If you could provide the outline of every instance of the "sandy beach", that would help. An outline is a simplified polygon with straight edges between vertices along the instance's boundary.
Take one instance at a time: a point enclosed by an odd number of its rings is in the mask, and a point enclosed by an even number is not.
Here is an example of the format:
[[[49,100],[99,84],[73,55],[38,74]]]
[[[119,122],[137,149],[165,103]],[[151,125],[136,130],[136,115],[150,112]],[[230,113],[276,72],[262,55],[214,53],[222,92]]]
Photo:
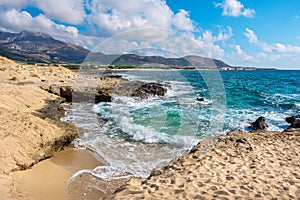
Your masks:
[[[82,169],[92,169],[106,163],[89,150],[78,150],[68,147],[71,141],[79,135],[73,124],[59,121],[61,111],[60,104],[62,99],[58,96],[41,89],[46,84],[70,84],[77,74],[62,67],[43,67],[28,65],[21,65],[2,57],[0,57],[0,84],[1,88],[0,101],[0,189],[1,199],[51,199],[70,200],[71,198],[66,187],[67,182],[73,174]],[[148,179],[142,180],[133,178],[122,186],[113,194],[103,198],[110,199],[300,199],[300,191],[300,133],[299,128],[285,132],[256,132],[252,133],[236,132],[203,141],[193,148],[189,154],[180,157],[168,164],[153,171]],[[99,193],[92,199],[99,199]],[[78,195],[79,199],[84,197]]]
[[[291,132],[265,132],[253,133],[233,132],[226,136],[221,136],[215,139],[200,142],[197,146],[192,149],[190,154],[180,157],[173,162],[152,172],[151,176],[147,180],[143,181],[134,179],[118,190],[116,194],[107,199],[300,199],[300,177],[298,172],[300,171],[300,156],[299,152],[300,142],[300,131],[293,131]]]
[[[69,192],[66,187],[68,181],[74,173],[80,170],[85,169],[93,169],[98,166],[104,165],[104,162],[103,162],[93,154],[87,150],[80,149],[76,150],[72,148],[67,148],[63,151],[54,153],[52,157],[37,164],[30,169],[23,171],[18,171],[13,174],[13,182],[16,183],[16,189],[22,194],[29,198],[44,200],[50,199],[71,200]]]

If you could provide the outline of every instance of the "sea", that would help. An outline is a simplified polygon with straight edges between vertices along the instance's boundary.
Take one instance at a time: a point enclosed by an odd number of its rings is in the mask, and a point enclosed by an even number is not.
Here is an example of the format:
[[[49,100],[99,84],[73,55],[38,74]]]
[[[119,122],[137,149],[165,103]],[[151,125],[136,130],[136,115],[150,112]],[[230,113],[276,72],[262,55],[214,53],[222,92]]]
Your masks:
[[[99,179],[109,179],[128,174],[135,177],[147,178],[153,169],[163,165],[177,157],[186,153],[201,140],[218,136],[234,130],[251,131],[249,127],[259,116],[264,116],[268,125],[268,131],[283,131],[290,125],[285,122],[285,117],[300,114],[300,71],[269,70],[239,71],[195,70],[129,70],[111,72],[131,80],[138,80],[146,82],[158,82],[167,83],[170,87],[166,95],[161,97],[153,96],[146,100],[130,97],[114,96],[111,102],[102,102],[97,104],[87,103],[73,103],[67,106],[67,115],[63,120],[75,123],[82,137],[73,142],[75,147],[92,149],[96,154],[104,159],[108,165],[91,170],[84,170],[84,173],[88,172]],[[82,172],[77,172],[70,180],[74,180]],[[198,97],[204,98],[204,101],[197,101]]]

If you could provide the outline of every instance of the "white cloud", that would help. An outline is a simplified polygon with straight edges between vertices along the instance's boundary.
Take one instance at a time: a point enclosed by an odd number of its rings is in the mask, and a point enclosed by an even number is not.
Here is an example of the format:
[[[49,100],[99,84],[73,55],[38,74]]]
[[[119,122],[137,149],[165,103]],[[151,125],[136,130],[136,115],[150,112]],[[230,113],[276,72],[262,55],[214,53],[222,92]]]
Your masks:
[[[44,12],[49,18],[57,20],[61,22],[72,24],[79,24],[83,22],[85,17],[84,3],[83,0],[32,0],[34,1],[36,6]]]
[[[31,2],[31,0],[0,0],[0,6],[11,8],[18,8],[18,9],[30,4]]]
[[[286,53],[300,53],[300,47],[298,46],[289,45],[278,43],[272,44],[272,45],[264,43],[263,50],[267,52],[271,52]]]
[[[19,11],[15,9],[11,9],[6,11],[2,11],[0,14],[0,26],[5,29],[7,30],[16,31],[24,31],[22,30],[35,31],[40,32],[47,33],[54,36],[66,36],[76,38],[78,35],[78,30],[76,27],[57,24],[52,21],[44,15],[41,14],[35,17],[32,17],[29,12],[23,11]]]
[[[7,11],[2,11],[0,14],[1,21],[0,22],[1,26],[6,28],[8,29],[12,28],[13,29],[17,28],[17,29],[21,30],[25,27],[28,27],[33,19],[31,15],[28,12],[24,11],[20,12],[15,9],[11,9]]]
[[[232,29],[231,27],[227,27],[227,31],[226,29],[224,30],[221,29],[218,35],[217,36],[213,36],[212,32],[207,30],[203,32],[202,36],[198,37],[196,41],[202,49],[205,49],[207,53],[207,56],[212,57],[218,58],[222,58],[224,55],[224,50],[218,45],[214,43],[227,40],[232,37]]]
[[[132,29],[137,28],[142,28],[155,27],[165,29],[175,28],[176,30],[185,31],[191,31],[195,29],[192,21],[189,17],[189,13],[185,10],[181,10],[175,14],[173,12],[168,6],[164,0],[130,0],[126,1],[112,0],[104,0],[100,2],[96,0],[92,0],[92,1],[89,7],[91,13],[88,18],[90,22],[98,28],[100,33],[109,35]]]
[[[275,61],[281,59],[285,57],[288,57],[288,55],[282,55],[284,54],[280,55],[270,54],[263,53],[265,52],[261,52],[257,54],[257,58],[260,60],[269,61]]]
[[[103,37],[118,37],[118,34],[122,33],[120,46],[116,45],[113,49],[120,48],[120,52],[125,52],[139,44],[136,48],[150,48],[148,47],[160,48],[160,43],[163,43],[162,47],[169,49],[170,46],[178,48],[182,45],[187,47],[180,52],[190,51],[190,47],[183,45],[184,40],[177,35],[178,31],[186,33],[197,30],[189,16],[189,11],[181,10],[175,13],[170,9],[165,0],[129,0],[125,1],[113,0],[88,0],[50,0],[27,0],[0,0],[0,3],[7,3],[6,7],[0,7],[0,24],[1,30],[17,32],[25,30],[43,32],[65,41],[72,42],[93,49],[99,42],[103,41]],[[65,23],[76,24],[82,23],[83,20],[85,25],[93,36],[89,35],[81,35],[76,27],[65,25]],[[42,10],[43,14],[33,17],[26,11],[20,11],[28,5]],[[175,34],[177,43],[173,43],[172,39]],[[194,39],[195,35],[191,34],[188,36]],[[219,37],[227,36],[226,34]]]
[[[100,43],[99,43],[98,47],[93,50],[111,54],[116,53],[128,53],[132,52],[137,53],[143,53],[143,55],[153,55],[153,51],[158,55],[163,55],[161,56],[169,55],[177,57],[182,57],[188,55],[198,55],[217,58],[224,58],[224,50],[216,43],[227,40],[231,37],[232,33],[231,28],[228,28],[224,30],[220,30],[220,33],[216,35],[209,31],[208,30],[203,32],[202,35],[196,38],[191,32],[178,32],[170,30],[165,29],[149,28],[142,28],[138,29],[132,29],[126,32],[122,32],[121,34],[117,34]],[[133,37],[135,35],[145,35],[148,33],[153,33],[158,32],[157,34],[167,36],[162,39],[158,40],[144,40],[142,41]]]
[[[291,54],[295,54],[300,53],[300,46],[298,46],[287,44],[278,43],[270,44],[263,41],[261,41],[257,40],[258,45],[262,48],[263,51],[267,53],[276,53]]]
[[[300,47],[298,46],[286,44],[278,43],[270,44],[264,41],[260,41],[254,32],[254,31],[247,28],[244,30],[246,31],[244,34],[248,39],[250,43],[254,43],[258,45],[257,46],[261,48],[263,52],[258,53],[257,58],[260,59],[268,60],[273,61],[280,59],[284,58],[282,57],[287,57],[295,55],[300,53]]]
[[[195,27],[194,28],[193,22],[189,17],[189,12],[186,11],[181,9],[173,18],[172,21],[172,23],[177,30],[194,31]]]
[[[240,17],[238,16],[250,17],[254,17],[255,11],[255,10],[247,8],[244,8],[244,5],[237,0],[224,0],[223,3],[215,3],[216,7],[221,7],[223,8],[223,12],[222,15],[227,16]]]
[[[224,41],[230,39],[233,35],[233,31],[231,27],[229,26],[227,26],[227,29],[223,29],[219,27],[219,32],[218,36],[217,36],[215,41]]]
[[[255,33],[253,33],[255,32],[251,30],[247,28],[245,29],[246,31],[244,34],[248,39],[250,43],[257,43],[258,41],[258,39]]]
[[[0,30],[9,30],[15,32],[26,30],[48,33],[56,38],[83,46],[92,49],[98,44],[111,37],[117,40],[107,44],[107,51],[103,48],[98,50],[107,53],[127,53],[134,51],[146,52],[147,48],[161,50],[174,55],[183,56],[191,54],[219,58],[223,58],[225,53],[223,47],[218,42],[224,42],[233,36],[231,26],[224,29],[220,28],[220,31],[216,34],[208,30],[203,31],[201,35],[196,37],[193,32],[198,30],[189,16],[189,12],[182,10],[174,13],[167,4],[165,0],[129,0],[125,1],[115,0],[50,0],[18,0],[0,0],[0,5],[4,2],[9,4],[4,8],[0,6]],[[41,9],[43,14],[33,17],[28,11],[21,11],[24,5]],[[71,25],[64,25],[67,24],[76,24],[83,23],[88,30],[90,35],[82,35],[76,27]]]
[[[241,45],[235,45],[234,48],[238,56],[238,59],[242,61],[244,61],[257,62],[257,61],[254,57],[249,55],[242,50],[240,46]]]
[[[84,6],[85,0],[0,0],[0,6],[2,6],[1,10],[8,11],[6,10],[14,9],[19,10],[28,6],[36,7],[42,11],[48,18],[60,21],[60,22],[72,24],[78,24],[83,23],[86,15],[85,13]]]

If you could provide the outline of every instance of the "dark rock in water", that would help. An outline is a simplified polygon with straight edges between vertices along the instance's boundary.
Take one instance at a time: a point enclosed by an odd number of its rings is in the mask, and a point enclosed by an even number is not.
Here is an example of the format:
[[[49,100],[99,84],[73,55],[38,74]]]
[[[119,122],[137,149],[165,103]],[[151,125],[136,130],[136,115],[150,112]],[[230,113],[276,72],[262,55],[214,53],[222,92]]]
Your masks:
[[[97,90],[97,92],[95,96],[95,103],[104,102],[110,102],[112,98],[112,94],[106,92],[101,90]]]
[[[150,97],[151,96],[164,96],[167,91],[167,89],[164,84],[158,83],[148,83],[141,85],[141,86],[134,90],[131,96],[136,97],[138,97],[142,99],[146,99]]]
[[[289,128],[300,128],[300,120],[296,120],[298,121],[294,121],[293,124],[292,122]]]
[[[265,118],[261,116],[256,120],[256,121],[251,124],[251,128],[256,131],[259,130],[265,130],[268,126],[265,121]]]
[[[292,117],[286,117],[285,120],[287,123],[292,123],[296,120],[295,116],[290,116]]]
[[[203,101],[206,100],[202,97],[199,97],[195,100],[199,101]]]
[[[295,128],[300,128],[300,115],[295,115],[297,116],[286,117],[285,122],[286,120],[286,122],[291,124],[288,129]]]
[[[285,121],[288,123],[290,123],[290,124],[296,121],[298,117],[299,119],[300,117],[300,115],[295,115],[297,116],[286,117]]]

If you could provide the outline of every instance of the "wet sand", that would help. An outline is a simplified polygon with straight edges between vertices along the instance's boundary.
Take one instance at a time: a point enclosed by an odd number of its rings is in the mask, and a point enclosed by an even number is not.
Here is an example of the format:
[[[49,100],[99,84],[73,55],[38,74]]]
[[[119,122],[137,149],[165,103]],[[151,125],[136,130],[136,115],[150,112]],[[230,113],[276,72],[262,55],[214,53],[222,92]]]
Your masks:
[[[65,150],[54,154],[54,156],[49,159],[42,161],[34,166],[30,169],[23,171],[18,171],[14,173],[13,177],[13,181],[16,185],[17,191],[22,195],[21,197],[30,199],[43,200],[57,199],[58,200],[71,200],[66,187],[68,181],[73,174],[80,170],[85,169],[94,169],[95,167],[104,165],[104,162],[97,158],[96,158],[94,154],[87,150],[77,150],[70,148]]]

